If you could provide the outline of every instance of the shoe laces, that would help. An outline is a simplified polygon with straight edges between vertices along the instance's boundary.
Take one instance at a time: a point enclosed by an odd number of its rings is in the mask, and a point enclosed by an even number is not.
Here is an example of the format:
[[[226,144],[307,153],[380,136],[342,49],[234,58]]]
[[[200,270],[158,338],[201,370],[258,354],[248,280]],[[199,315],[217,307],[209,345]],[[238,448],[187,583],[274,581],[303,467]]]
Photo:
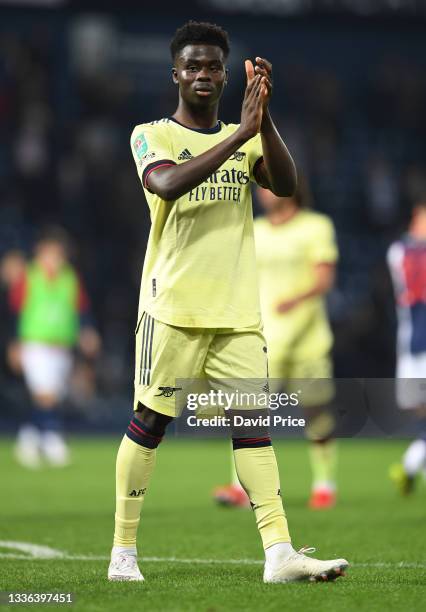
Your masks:
[[[297,554],[303,555],[307,555],[312,554],[316,552],[316,548],[315,547],[303,546],[302,548],[297,551]]]
[[[303,546],[303,547],[291,554],[285,561],[285,563],[292,561],[301,557],[306,556],[306,554],[311,554],[315,553],[316,549],[317,548],[313,547]]]

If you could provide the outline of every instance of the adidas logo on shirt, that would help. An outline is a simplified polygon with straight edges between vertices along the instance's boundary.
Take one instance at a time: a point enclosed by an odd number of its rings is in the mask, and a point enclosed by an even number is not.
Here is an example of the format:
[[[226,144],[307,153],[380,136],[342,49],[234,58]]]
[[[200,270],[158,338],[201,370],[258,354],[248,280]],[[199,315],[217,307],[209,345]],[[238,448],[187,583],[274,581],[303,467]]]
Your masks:
[[[186,148],[179,154],[178,159],[179,160],[189,160],[193,158],[193,156],[187,148]]]

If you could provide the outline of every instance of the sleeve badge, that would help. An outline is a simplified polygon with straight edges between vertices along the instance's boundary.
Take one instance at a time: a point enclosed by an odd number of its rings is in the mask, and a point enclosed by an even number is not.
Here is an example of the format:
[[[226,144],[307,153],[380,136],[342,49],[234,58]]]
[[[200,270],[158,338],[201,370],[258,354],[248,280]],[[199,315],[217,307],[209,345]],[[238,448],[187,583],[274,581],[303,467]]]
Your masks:
[[[133,146],[137,156],[141,160],[148,150],[148,144],[145,137],[143,133],[141,133],[135,140],[133,144]]]

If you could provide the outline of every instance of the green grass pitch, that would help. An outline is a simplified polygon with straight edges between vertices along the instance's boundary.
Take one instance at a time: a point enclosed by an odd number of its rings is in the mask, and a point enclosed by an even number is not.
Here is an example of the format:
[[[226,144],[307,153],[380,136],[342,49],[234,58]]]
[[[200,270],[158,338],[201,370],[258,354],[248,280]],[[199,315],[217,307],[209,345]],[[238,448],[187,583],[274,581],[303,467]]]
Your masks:
[[[387,478],[388,465],[399,458],[407,443],[391,441],[343,441],[340,445],[340,494],[338,507],[330,511],[313,513],[305,507],[310,478],[305,442],[276,441],[275,447],[280,467],[283,498],[295,547],[312,544],[320,557],[344,556],[353,564],[345,578],[333,583],[266,585],[262,584],[262,551],[251,511],[219,509],[211,501],[211,489],[228,480],[229,464],[228,444],[224,441],[184,441],[171,438],[164,441],[158,452],[156,470],[146,498],[139,537],[139,555],[148,559],[139,563],[146,583],[108,583],[105,578],[113,528],[115,452],[119,442],[118,438],[72,439],[73,466],[62,470],[47,468],[34,473],[18,467],[12,459],[12,441],[0,441],[1,488],[0,521],[0,591],[75,592],[76,600],[71,609],[87,612],[132,610],[200,612],[276,610],[359,611],[424,610],[426,575],[425,528],[426,488],[422,482],[414,495],[407,499],[399,498]],[[12,557],[23,553],[3,546],[5,541],[24,542],[47,546],[67,553],[64,559],[18,559]],[[47,609],[64,609],[50,604]],[[229,563],[237,558],[247,562]],[[30,609],[46,609],[33,604]]]

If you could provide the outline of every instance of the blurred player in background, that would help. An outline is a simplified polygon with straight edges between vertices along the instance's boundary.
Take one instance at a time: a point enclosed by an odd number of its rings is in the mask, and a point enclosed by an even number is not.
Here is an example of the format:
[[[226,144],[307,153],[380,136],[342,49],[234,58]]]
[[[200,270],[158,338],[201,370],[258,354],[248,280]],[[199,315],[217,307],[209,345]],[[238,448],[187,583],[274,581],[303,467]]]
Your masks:
[[[334,421],[328,405],[334,396],[333,372],[330,353],[333,340],[327,317],[324,297],[333,286],[338,253],[333,225],[329,217],[307,209],[311,199],[307,186],[299,176],[299,186],[294,196],[287,198],[277,197],[270,191],[259,187],[257,193],[259,201],[266,213],[265,217],[258,217],[254,223],[262,315],[267,342],[270,383],[270,391],[276,391],[283,386],[289,394],[303,387],[302,401],[307,421],[306,434],[311,443],[310,452],[312,475],[312,493],[308,504],[314,509],[325,509],[334,506],[336,499],[336,443],[332,438]],[[226,505],[247,506],[248,500],[234,472],[232,484],[215,490],[216,501]]]
[[[36,244],[34,258],[27,265],[23,264],[20,271],[10,283],[9,303],[16,318],[16,338],[9,346],[8,354],[10,366],[16,371],[21,370],[32,401],[30,421],[19,428],[15,450],[16,457],[21,464],[31,468],[37,468],[43,458],[53,466],[65,466],[69,461],[69,452],[63,436],[59,405],[66,395],[73,364],[73,349],[78,344],[83,353],[89,357],[94,357],[100,348],[100,338],[90,322],[89,301],[76,272],[69,262],[69,238],[61,228],[51,227],[43,232]]]
[[[402,464],[393,465],[389,474],[403,495],[412,492],[417,475],[426,468],[426,258],[426,193],[414,206],[408,232],[390,246],[388,253],[388,263],[393,281],[397,310],[398,325],[397,336],[397,356],[396,377],[397,403],[401,409],[415,411],[418,418],[417,426],[418,436],[409,446],[402,459]]]

